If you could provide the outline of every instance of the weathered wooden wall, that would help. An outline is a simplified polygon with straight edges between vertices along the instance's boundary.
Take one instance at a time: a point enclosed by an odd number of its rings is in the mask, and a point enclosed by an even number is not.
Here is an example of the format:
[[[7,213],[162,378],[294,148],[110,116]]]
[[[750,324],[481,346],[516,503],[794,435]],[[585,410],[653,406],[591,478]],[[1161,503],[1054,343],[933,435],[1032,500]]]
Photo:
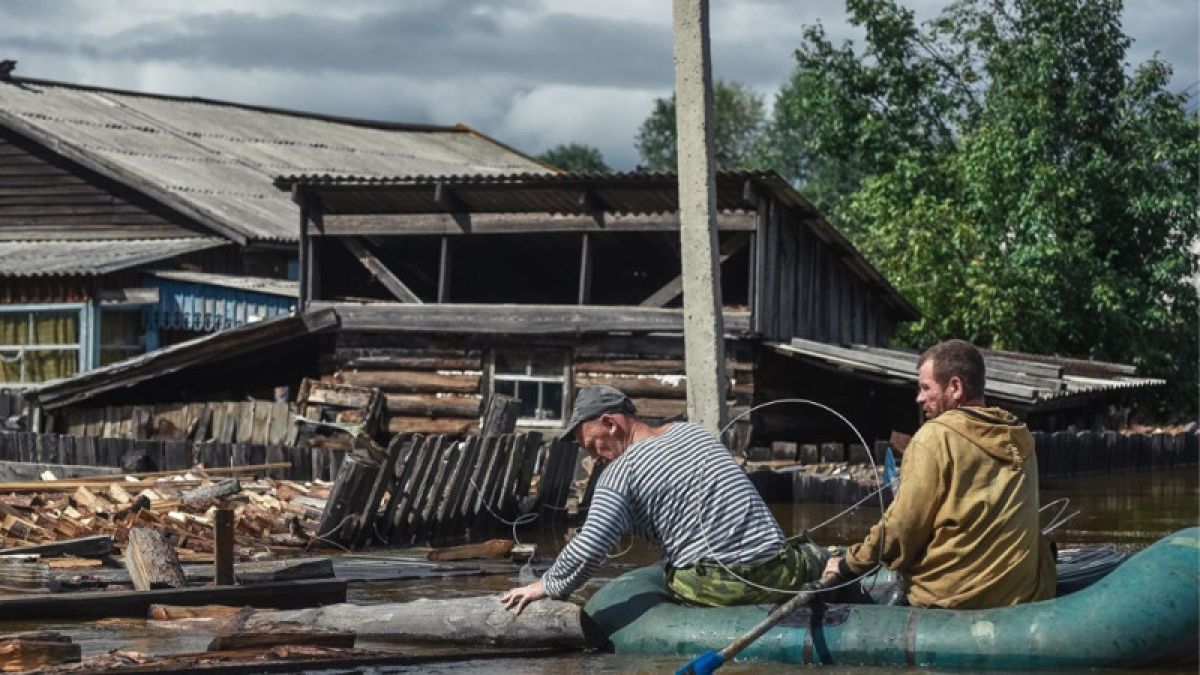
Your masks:
[[[140,440],[125,438],[104,438],[47,433],[13,432],[0,432],[0,461],[120,467],[124,458],[130,455],[147,455],[157,470],[171,471],[189,469],[199,462],[208,467],[227,467],[291,461],[293,465],[290,469],[267,472],[271,476],[308,481],[312,478],[313,456],[330,454],[325,449],[244,443],[196,443],[189,441]]]
[[[191,440],[197,442],[272,444],[285,443],[294,428],[288,402],[257,401],[242,401],[183,403],[166,403],[151,405],[113,406],[71,409],[65,418],[56,422],[56,428],[71,435],[146,440]]]
[[[769,339],[784,340],[799,337],[834,343],[862,343],[886,347],[897,325],[896,311],[883,302],[882,288],[874,288],[851,270],[848,253],[833,242],[824,242],[804,223],[798,214],[774,201],[766,198],[759,200],[758,222],[759,228],[755,243],[756,277],[753,285],[756,290],[752,329]]]
[[[142,204],[134,203],[132,195],[120,194],[120,190],[78,168],[71,171],[34,152],[26,143],[0,135],[0,237],[7,239],[84,239],[181,237],[196,236],[196,231],[184,228],[149,210]]]

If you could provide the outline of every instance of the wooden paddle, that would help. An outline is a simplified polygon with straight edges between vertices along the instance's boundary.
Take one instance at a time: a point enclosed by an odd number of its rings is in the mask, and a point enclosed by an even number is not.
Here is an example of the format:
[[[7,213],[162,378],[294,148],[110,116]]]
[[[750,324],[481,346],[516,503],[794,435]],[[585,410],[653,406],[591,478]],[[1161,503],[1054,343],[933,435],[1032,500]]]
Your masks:
[[[755,641],[785,617],[791,614],[801,607],[811,603],[819,592],[839,579],[837,574],[823,576],[810,590],[799,592],[786,602],[778,606],[768,614],[766,618],[757,624],[742,636],[718,652],[710,651],[697,657],[676,671],[676,675],[710,675]]]

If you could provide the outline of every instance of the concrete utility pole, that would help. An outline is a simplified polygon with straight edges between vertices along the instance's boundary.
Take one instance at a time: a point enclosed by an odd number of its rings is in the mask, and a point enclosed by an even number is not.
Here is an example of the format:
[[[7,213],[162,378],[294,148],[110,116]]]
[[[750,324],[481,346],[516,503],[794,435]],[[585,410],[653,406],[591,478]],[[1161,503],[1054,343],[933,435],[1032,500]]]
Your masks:
[[[680,208],[685,350],[689,420],[717,433],[724,423],[726,386],[723,329],[715,204],[716,199],[712,136],[715,123],[712,89],[708,0],[673,0],[673,15],[679,204]]]

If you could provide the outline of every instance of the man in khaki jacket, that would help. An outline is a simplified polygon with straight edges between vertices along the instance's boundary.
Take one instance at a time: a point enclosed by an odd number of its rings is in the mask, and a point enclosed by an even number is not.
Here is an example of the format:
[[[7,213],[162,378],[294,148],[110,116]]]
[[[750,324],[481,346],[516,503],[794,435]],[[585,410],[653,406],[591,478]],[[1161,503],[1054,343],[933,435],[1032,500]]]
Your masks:
[[[1039,527],[1037,466],[1033,438],[1023,423],[1003,409],[984,407],[984,362],[978,350],[966,341],[952,340],[933,346],[918,359],[918,402],[927,420],[911,440],[903,459],[901,485],[895,500],[862,543],[849,547],[844,558],[831,558],[825,572],[848,578],[866,573],[878,563],[907,575],[909,605],[972,609],[1011,605],[1054,597],[1056,576],[1053,554]]]

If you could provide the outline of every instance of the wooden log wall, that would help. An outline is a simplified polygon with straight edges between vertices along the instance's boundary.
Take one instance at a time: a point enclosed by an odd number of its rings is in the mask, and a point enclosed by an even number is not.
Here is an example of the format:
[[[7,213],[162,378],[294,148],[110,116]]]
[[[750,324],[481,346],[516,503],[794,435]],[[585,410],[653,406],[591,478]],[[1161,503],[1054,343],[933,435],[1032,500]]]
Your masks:
[[[270,444],[285,443],[294,427],[288,402],[252,401],[177,403],[146,405],[114,406],[72,409],[55,427],[73,436],[173,441],[189,440],[198,442]]]
[[[483,353],[480,349],[457,350],[411,347],[344,347],[338,346],[330,366],[338,371],[322,379],[362,387],[377,387],[384,393],[386,404],[385,428],[390,433],[415,433],[460,436],[477,429],[482,399]]]
[[[292,461],[292,469],[267,472],[273,477],[297,480],[312,480],[313,455],[327,456],[329,452],[321,448],[293,447],[275,444],[221,443],[195,443],[188,441],[143,440],[120,438],[103,438],[44,433],[0,431],[0,460],[5,461],[75,465],[120,467],[124,458],[131,455],[145,455],[150,458],[155,470],[171,471],[187,469],[201,462],[207,467],[226,467]]]

